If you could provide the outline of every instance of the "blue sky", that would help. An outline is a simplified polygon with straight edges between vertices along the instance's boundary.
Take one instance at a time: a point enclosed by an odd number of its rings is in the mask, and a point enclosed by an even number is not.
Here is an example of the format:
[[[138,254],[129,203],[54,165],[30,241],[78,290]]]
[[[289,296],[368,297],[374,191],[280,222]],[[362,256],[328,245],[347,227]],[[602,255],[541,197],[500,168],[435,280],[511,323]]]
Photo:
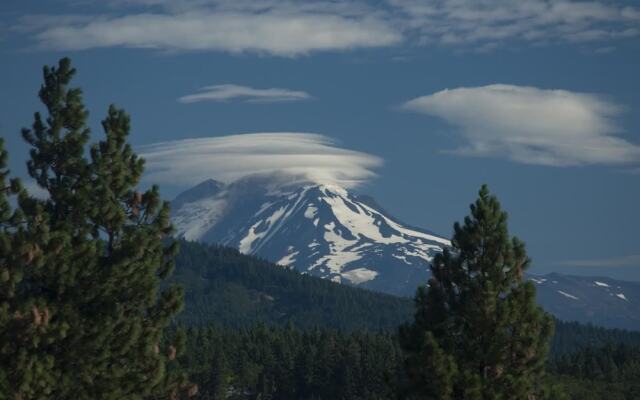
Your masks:
[[[79,72],[75,83],[83,87],[95,138],[100,136],[99,122],[111,102],[125,108],[133,117],[132,143],[140,149],[158,142],[272,131],[285,141],[274,160],[274,148],[253,150],[243,156],[259,154],[275,168],[302,168],[288,163],[300,149],[321,154],[308,159],[307,169],[371,195],[401,220],[450,236],[452,223],[463,218],[481,183],[488,183],[510,214],[510,230],[526,241],[536,272],[557,272],[603,275],[640,280],[640,78],[640,6],[621,1],[519,0],[401,0],[369,1],[121,0],[7,1],[0,8],[0,133],[8,143],[13,172],[24,177],[27,149],[20,139],[19,128],[30,125],[33,111],[40,109],[37,98],[43,64],[55,64],[61,56],[70,56]],[[210,177],[233,179],[247,170],[235,168],[203,157],[197,167]],[[160,182],[168,199],[191,183],[178,175]],[[304,136],[281,136],[283,132],[320,134],[300,148]]]

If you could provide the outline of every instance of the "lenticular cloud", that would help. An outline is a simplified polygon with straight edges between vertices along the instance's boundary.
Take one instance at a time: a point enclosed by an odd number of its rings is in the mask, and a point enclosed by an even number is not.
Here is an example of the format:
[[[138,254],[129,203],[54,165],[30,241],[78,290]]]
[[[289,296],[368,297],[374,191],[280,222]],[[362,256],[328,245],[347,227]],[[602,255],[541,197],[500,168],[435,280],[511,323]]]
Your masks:
[[[640,161],[640,146],[617,136],[622,130],[615,121],[624,109],[602,96],[559,90],[551,90],[522,86],[496,84],[482,87],[459,88],[442,91],[414,99],[404,104],[404,109],[438,117],[458,128],[457,132],[466,143],[453,152],[461,155],[505,157],[516,162],[555,166],[636,163]]]
[[[286,174],[303,178],[315,183],[336,184],[345,187],[354,187],[375,176],[372,169],[382,164],[381,158],[364,153],[337,147],[333,140],[323,135],[306,133],[255,133],[206,138],[190,139],[165,142],[145,146],[139,149],[142,157],[146,159],[147,181],[177,185],[193,185],[208,179],[214,179],[229,183],[248,176],[264,174]]]

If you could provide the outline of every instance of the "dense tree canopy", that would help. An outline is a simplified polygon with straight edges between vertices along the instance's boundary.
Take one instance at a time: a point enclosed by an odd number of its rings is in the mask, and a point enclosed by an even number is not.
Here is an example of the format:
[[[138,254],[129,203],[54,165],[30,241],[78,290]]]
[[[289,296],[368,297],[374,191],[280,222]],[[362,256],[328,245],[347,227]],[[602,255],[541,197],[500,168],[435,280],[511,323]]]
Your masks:
[[[313,399],[392,400],[398,398],[398,382],[402,375],[402,359],[397,341],[392,334],[356,333],[346,333],[329,329],[297,330],[291,326],[283,328],[258,325],[251,328],[238,330],[216,327],[192,329],[188,331],[188,350],[179,361],[189,370],[190,376],[198,383],[202,399],[270,399],[274,400]]]
[[[163,343],[165,328],[182,306],[183,296],[179,287],[159,288],[171,271],[176,245],[165,245],[164,238],[171,233],[168,204],[160,200],[157,186],[141,193],[137,189],[144,165],[127,143],[130,127],[128,114],[112,106],[102,124],[105,135],[103,140],[91,146],[89,157],[85,155],[90,136],[81,89],[68,87],[75,72],[68,59],[62,59],[57,67],[44,67],[44,82],[38,95],[46,108],[47,116],[36,113],[31,129],[23,129],[23,137],[31,147],[28,173],[49,196],[45,199],[31,198],[15,184],[3,189],[2,197],[9,192],[20,194],[17,204],[17,217],[12,217],[6,198],[0,198],[2,223],[0,233],[0,274],[3,278],[0,289],[0,391],[9,398],[32,399],[137,399],[178,396],[181,388],[194,394],[196,387],[188,387],[184,377],[168,372],[167,366],[179,350],[171,341]]]
[[[201,399],[300,399],[332,400],[337,399],[408,399],[403,382],[407,379],[403,364],[403,355],[397,336],[388,332],[343,332],[325,328],[300,330],[290,326],[280,327],[258,324],[251,327],[237,329],[218,326],[191,328],[187,331],[187,349],[179,361],[199,387]],[[595,347],[588,346],[576,351],[555,357],[548,363],[545,384],[563,389],[572,400],[635,400],[640,398],[640,340],[634,346],[611,344]],[[555,400],[564,398],[557,391],[545,397]],[[577,328],[577,332],[584,337],[594,330]],[[613,342],[623,338],[614,334],[610,338]]]
[[[184,286],[186,306],[178,320],[188,325],[219,324],[230,327],[247,327],[259,322],[284,326],[290,323],[300,328],[327,327],[346,331],[365,330],[393,330],[410,318],[412,307],[410,300],[335,283],[290,270],[258,258],[242,254],[236,249],[226,247],[182,241],[176,260],[176,270],[171,280]]]

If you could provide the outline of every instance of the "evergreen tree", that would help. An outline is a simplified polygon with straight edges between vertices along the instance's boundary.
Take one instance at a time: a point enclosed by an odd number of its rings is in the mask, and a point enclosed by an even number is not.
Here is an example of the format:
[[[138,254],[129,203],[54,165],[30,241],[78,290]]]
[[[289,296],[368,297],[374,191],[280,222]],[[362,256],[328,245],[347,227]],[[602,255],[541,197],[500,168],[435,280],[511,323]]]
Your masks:
[[[535,287],[523,279],[523,274],[530,262],[523,242],[509,236],[507,228],[507,215],[485,185],[481,188],[478,199],[471,206],[471,215],[466,217],[463,225],[455,224],[451,248],[436,256],[432,266],[432,275],[427,288],[419,288],[415,301],[416,308],[414,324],[401,327],[400,338],[405,354],[410,397],[418,399],[532,399],[542,392],[541,382],[553,327],[552,319],[535,304]]]
[[[42,255],[49,237],[47,221],[41,205],[29,200],[18,179],[8,179],[10,173],[6,168],[8,154],[3,148],[3,140],[0,138],[0,399],[11,398],[45,398],[49,397],[56,382],[56,375],[53,370],[54,361],[52,356],[35,350],[46,337],[46,332],[50,325],[51,310],[34,296],[25,296],[24,289],[30,285],[30,272],[43,264]],[[23,206],[29,206],[29,213],[23,213],[21,209],[10,206],[17,201]]]
[[[29,239],[37,229],[37,223],[30,224],[31,229],[29,232],[25,223],[26,216],[12,206],[18,196],[24,198],[25,194],[18,179],[10,179],[7,167],[8,154],[4,149],[4,140],[0,138],[0,398],[7,398],[10,386],[15,385],[14,368],[27,371],[32,361],[28,358],[25,349],[37,334],[38,326],[48,322],[48,311],[41,312],[35,304],[20,302],[17,293],[23,279],[24,267],[37,262],[39,248],[36,242]],[[35,386],[34,383],[41,381],[44,388],[53,379],[41,370],[32,370],[19,383],[32,393],[37,394],[43,397],[48,394],[47,390]],[[27,322],[29,317],[33,317],[33,323]],[[41,213],[35,217],[41,219]],[[33,217],[30,222],[34,222]]]
[[[44,84],[38,94],[48,113],[46,119],[36,112],[32,129],[23,129],[23,137],[32,147],[28,164],[29,175],[50,195],[46,200],[34,199],[23,193],[17,203],[24,218],[11,226],[2,225],[0,263],[19,270],[20,280],[3,287],[0,324],[3,392],[8,398],[105,399],[129,399],[178,398],[181,393],[195,394],[197,388],[188,384],[184,376],[169,372],[168,366],[180,350],[180,345],[166,337],[165,329],[182,306],[183,296],[180,287],[170,287],[161,291],[160,284],[171,272],[176,246],[165,241],[171,230],[168,204],[160,200],[157,186],[143,192],[136,191],[143,169],[143,162],[126,142],[130,129],[129,118],[124,111],[111,106],[103,123],[105,139],[91,147],[89,159],[84,154],[91,134],[86,122],[88,114],[83,104],[81,89],[68,87],[75,72],[68,59],[61,59],[57,68],[44,67]]]

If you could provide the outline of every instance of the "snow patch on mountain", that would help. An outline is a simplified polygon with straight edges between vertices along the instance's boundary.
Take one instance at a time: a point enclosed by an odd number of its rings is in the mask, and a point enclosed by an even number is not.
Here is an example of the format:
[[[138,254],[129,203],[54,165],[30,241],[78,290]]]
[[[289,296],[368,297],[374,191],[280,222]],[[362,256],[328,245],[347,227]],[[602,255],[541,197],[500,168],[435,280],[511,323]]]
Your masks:
[[[208,226],[215,225],[224,214],[224,211],[227,205],[227,200],[223,197],[214,197],[184,204],[184,207],[189,208],[191,212],[178,215],[173,219],[173,223],[180,228],[182,237],[187,240],[197,240],[205,234]]]
[[[240,240],[239,249],[242,253],[250,253],[256,242],[266,236],[269,232],[270,227],[277,231],[277,224],[286,211],[285,207],[281,207],[274,212],[265,220],[261,220],[252,225],[245,237]]]
[[[566,297],[575,300],[579,300],[579,298],[575,296],[560,290],[557,291],[557,292]]]
[[[294,262],[295,261],[295,257],[299,254],[299,251],[294,251],[293,247],[290,246],[288,250],[291,252],[279,260],[276,264],[283,266],[288,266]]]
[[[372,280],[379,274],[375,271],[364,268],[358,268],[344,273],[343,272],[342,276],[347,279],[354,284],[358,284]]]

